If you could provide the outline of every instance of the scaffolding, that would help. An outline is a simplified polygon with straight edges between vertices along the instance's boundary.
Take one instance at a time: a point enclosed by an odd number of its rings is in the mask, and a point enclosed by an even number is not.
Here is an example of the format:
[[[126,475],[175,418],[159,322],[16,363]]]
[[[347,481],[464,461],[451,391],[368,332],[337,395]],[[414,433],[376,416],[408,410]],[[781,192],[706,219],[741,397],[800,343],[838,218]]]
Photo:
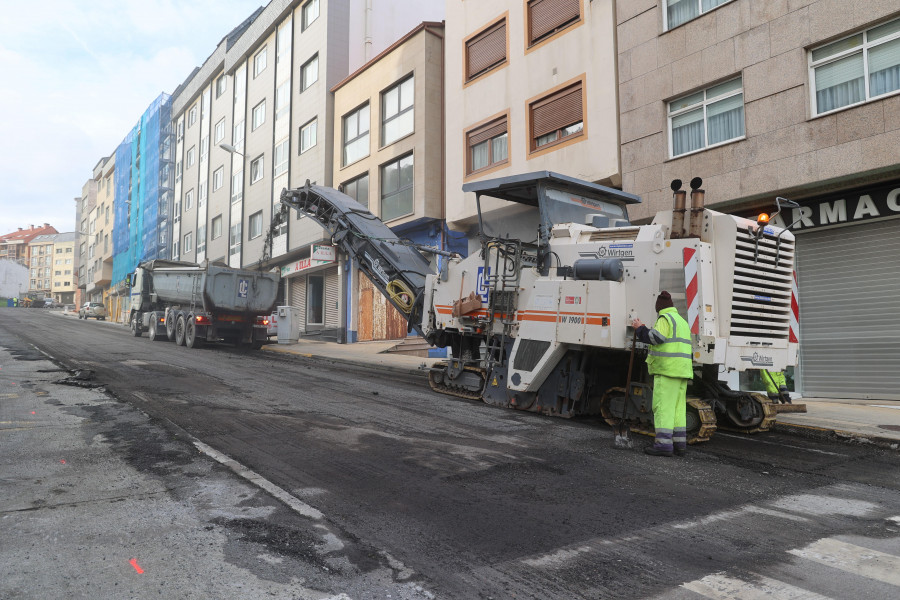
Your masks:
[[[171,125],[171,96],[162,93],[147,109],[136,126],[128,134],[116,150],[114,214],[116,224],[113,231],[113,266],[112,285],[117,287],[140,262],[160,258],[169,259],[169,214],[173,196],[173,140]]]

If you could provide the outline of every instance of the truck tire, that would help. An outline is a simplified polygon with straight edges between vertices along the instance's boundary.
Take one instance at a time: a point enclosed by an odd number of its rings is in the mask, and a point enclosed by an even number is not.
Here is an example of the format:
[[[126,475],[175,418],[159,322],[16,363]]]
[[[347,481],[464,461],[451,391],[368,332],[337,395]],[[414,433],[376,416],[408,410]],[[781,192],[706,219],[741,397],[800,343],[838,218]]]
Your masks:
[[[185,345],[189,348],[200,348],[203,344],[203,339],[199,337],[195,320],[194,315],[190,314],[187,319],[185,333]]]
[[[185,316],[183,313],[179,313],[176,319],[175,324],[175,341],[177,345],[181,346],[185,346],[186,322]]]
[[[158,313],[154,312],[149,315],[148,339],[151,341],[160,341],[164,337],[159,330],[159,318]]]
[[[140,337],[142,332],[138,318],[138,313],[132,313],[130,324],[133,337]]]
[[[166,312],[165,323],[166,336],[169,341],[175,341],[175,336],[176,314],[173,310],[169,310]]]
[[[250,345],[251,349],[256,350],[257,350],[261,349],[263,345],[263,341],[259,340],[253,340]]]

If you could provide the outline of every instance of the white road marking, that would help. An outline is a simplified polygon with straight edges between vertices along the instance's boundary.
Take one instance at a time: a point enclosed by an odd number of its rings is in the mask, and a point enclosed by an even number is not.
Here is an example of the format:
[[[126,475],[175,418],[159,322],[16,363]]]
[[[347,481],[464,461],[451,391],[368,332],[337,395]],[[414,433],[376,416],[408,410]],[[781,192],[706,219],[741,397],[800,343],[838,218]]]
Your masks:
[[[717,436],[730,437],[743,440],[749,442],[780,446],[799,450],[827,455],[847,457],[846,454],[821,450],[781,443],[768,441],[756,438],[749,438],[745,436],[734,435],[718,431],[714,434]]]
[[[900,409],[900,406],[892,405],[870,405],[868,406],[875,407],[885,408],[896,409]]]
[[[828,538],[816,541],[802,549],[789,550],[790,554],[850,573],[900,587],[900,557],[875,550],[869,549],[835,539]]]
[[[755,581],[751,582],[729,577],[723,573],[717,573],[705,577],[699,580],[683,584],[682,587],[708,598],[716,600],[830,600],[829,598],[788,584],[783,582],[762,576],[756,576]]]
[[[822,495],[806,494],[795,494],[797,495],[786,496],[770,503],[772,507],[802,514],[821,515],[842,515],[858,517],[867,517],[869,513],[878,509],[878,505],[870,502]]]

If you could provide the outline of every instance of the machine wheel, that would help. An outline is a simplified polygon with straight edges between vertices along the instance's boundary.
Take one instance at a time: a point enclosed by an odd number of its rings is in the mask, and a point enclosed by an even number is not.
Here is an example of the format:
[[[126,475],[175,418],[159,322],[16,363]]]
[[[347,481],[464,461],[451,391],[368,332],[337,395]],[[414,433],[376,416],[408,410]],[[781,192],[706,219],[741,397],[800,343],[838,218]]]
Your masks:
[[[166,335],[169,341],[175,341],[175,328],[176,314],[170,310],[166,312],[165,323]]]
[[[142,332],[140,326],[138,319],[138,314],[133,312],[131,319],[130,325],[133,337],[140,337]]]
[[[83,316],[81,312],[78,313],[78,318],[79,320],[83,319]]]
[[[149,318],[148,337],[149,341],[160,341],[164,337],[159,330],[159,318],[156,312],[151,313]]]
[[[185,345],[190,348],[200,348],[203,344],[203,340],[198,335],[197,328],[193,314],[187,316],[185,332]]]
[[[256,350],[257,350],[261,349],[263,345],[263,341],[259,340],[255,340],[250,343],[250,345],[251,349]]]
[[[177,345],[181,346],[185,346],[186,328],[186,321],[184,313],[179,313],[176,319],[175,326],[175,341]]]

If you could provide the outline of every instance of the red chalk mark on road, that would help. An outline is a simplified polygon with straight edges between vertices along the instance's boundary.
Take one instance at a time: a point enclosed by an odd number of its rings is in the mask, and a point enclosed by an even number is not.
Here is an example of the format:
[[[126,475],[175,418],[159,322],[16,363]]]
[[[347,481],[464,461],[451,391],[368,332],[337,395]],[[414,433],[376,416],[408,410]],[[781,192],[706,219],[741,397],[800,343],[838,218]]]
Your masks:
[[[137,563],[137,562],[136,558],[132,558],[129,562],[133,566],[137,573],[141,574],[145,572],[144,571]]]
[[[66,464],[66,463],[65,459],[61,459],[60,462],[62,464]]]
[[[31,414],[34,415],[36,414],[36,411],[31,411]]]

